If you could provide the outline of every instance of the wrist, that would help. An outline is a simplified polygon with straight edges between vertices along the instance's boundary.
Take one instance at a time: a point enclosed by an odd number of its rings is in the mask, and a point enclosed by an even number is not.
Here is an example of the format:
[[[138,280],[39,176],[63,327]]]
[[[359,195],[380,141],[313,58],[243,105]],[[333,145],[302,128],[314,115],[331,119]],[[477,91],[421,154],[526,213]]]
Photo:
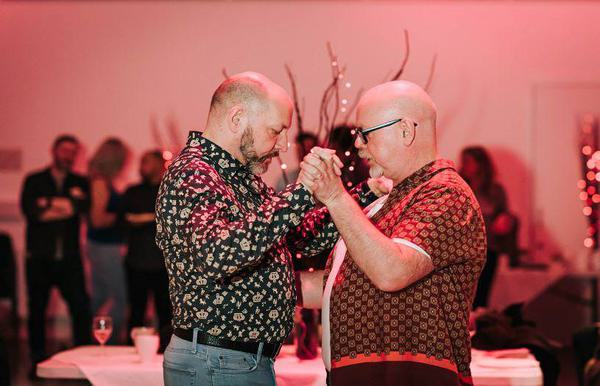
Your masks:
[[[348,200],[353,201],[349,194],[344,190],[333,196],[330,199],[323,203],[330,211],[335,209],[339,207],[343,207],[347,205]]]

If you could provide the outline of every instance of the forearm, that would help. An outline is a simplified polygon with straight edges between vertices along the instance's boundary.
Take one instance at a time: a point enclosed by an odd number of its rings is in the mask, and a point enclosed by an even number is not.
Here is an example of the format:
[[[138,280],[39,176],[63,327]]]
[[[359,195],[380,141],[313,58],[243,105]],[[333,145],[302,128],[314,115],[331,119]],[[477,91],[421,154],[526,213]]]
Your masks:
[[[42,222],[47,222],[63,220],[68,218],[72,216],[71,215],[67,215],[61,210],[54,208],[50,207],[42,212],[39,216],[39,221]]]
[[[152,223],[155,221],[155,217],[154,213],[126,213],[125,216],[126,221],[132,225],[143,225]]]
[[[407,287],[429,274],[434,268],[431,257],[425,253],[410,246],[405,245],[398,240],[386,236],[363,214],[360,209],[352,200],[344,196],[328,205],[333,219],[347,246],[350,255],[359,267],[380,290],[388,292],[394,292]]]
[[[297,228],[291,232],[288,239],[291,251],[302,253],[303,256],[312,256],[327,250],[331,250],[339,238],[339,234],[327,208],[323,207],[314,210],[306,214],[300,227]],[[365,207],[369,205],[379,197],[377,196],[366,182],[362,182],[349,192],[350,196],[357,202],[360,207]]]
[[[314,204],[308,192],[303,188],[291,189],[287,192],[284,191],[283,195],[268,201],[255,213],[246,214],[236,221],[229,221],[226,215],[215,205],[204,205],[194,213],[191,219],[188,236],[198,258],[199,267],[211,278],[221,278],[234,275],[239,271],[246,267],[259,264],[271,248],[278,243],[288,233],[290,228],[298,226],[301,221],[303,213]]]
[[[348,249],[350,255],[358,266],[379,289],[388,288],[390,282],[397,276],[396,257],[399,251],[396,244],[390,239],[379,231],[363,213],[361,209],[351,198],[348,194],[344,193],[337,199],[327,205],[334,222]]]

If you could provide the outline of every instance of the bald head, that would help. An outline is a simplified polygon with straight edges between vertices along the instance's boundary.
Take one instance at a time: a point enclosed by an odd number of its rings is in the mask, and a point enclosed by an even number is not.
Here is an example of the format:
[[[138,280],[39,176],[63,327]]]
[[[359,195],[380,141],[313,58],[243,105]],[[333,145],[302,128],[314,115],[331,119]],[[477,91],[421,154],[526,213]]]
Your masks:
[[[368,144],[361,140],[355,142],[361,156],[370,163],[370,171],[372,176],[384,175],[397,183],[437,157],[436,130],[436,108],[431,98],[422,88],[415,84],[407,81],[391,81],[377,86],[367,91],[361,98],[357,107],[357,125],[363,128],[367,128],[390,122],[387,126],[367,133]]]
[[[210,114],[219,114],[225,112],[235,105],[242,105],[248,108],[255,109],[259,109],[263,107],[270,101],[277,101],[283,103],[292,104],[289,96],[283,88],[262,74],[254,72],[243,72],[230,77],[221,83],[214,93],[211,101]]]
[[[376,110],[380,113],[391,113],[398,117],[407,118],[423,127],[435,128],[437,111],[434,103],[430,96],[419,86],[411,82],[401,80],[384,83],[374,87],[366,92],[361,98],[357,110],[359,114],[363,109],[368,108]]]

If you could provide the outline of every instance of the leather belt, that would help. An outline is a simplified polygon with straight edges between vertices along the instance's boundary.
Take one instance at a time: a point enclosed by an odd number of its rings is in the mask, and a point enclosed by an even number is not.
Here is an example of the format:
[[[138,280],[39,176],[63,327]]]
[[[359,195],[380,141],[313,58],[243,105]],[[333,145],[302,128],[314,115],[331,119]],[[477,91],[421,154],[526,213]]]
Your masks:
[[[248,353],[257,354],[258,352],[260,342],[249,342],[233,341],[216,337],[215,336],[198,331],[195,343],[239,351]],[[278,354],[282,345],[281,343],[263,343],[262,355],[274,359]],[[180,338],[193,343],[193,330],[188,330],[177,328],[174,329],[174,334]]]

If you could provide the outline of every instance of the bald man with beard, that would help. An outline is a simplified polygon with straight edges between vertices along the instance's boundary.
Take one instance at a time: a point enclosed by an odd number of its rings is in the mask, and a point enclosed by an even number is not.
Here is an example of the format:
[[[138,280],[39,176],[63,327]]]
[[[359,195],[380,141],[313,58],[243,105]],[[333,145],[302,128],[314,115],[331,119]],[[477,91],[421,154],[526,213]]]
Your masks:
[[[292,103],[286,91],[261,74],[247,72],[229,77],[215,91],[204,132],[190,132],[186,146],[169,167],[160,186],[156,207],[157,233],[156,240],[164,256],[169,278],[169,290],[173,313],[174,333],[164,355],[164,379],[166,385],[275,385],[273,363],[281,345],[292,329],[297,294],[291,256],[296,254],[311,255],[332,247],[337,239],[335,228],[324,208],[316,209],[312,195],[306,188],[305,173],[300,173],[298,181],[277,194],[258,177],[266,171],[272,159],[288,148],[287,136],[292,116]],[[375,200],[382,191],[374,180],[356,187],[352,193],[359,206],[365,206]],[[334,173],[340,174],[340,161],[330,151],[317,149],[314,154],[333,163]]]
[[[346,194],[339,177],[334,173],[330,163],[311,153],[302,161],[302,168],[308,179],[308,187],[327,208],[342,238],[329,259],[323,296],[323,357],[331,385],[401,385],[406,386],[471,385],[470,364],[469,312],[478,278],[485,261],[486,251],[484,224],[479,206],[471,190],[457,173],[452,162],[438,158],[436,139],[436,108],[428,94],[417,85],[404,81],[394,81],[377,86],[365,93],[357,107],[358,134],[355,143],[361,157],[368,161],[371,177],[385,176],[394,183],[390,194],[379,199],[364,211]]]

